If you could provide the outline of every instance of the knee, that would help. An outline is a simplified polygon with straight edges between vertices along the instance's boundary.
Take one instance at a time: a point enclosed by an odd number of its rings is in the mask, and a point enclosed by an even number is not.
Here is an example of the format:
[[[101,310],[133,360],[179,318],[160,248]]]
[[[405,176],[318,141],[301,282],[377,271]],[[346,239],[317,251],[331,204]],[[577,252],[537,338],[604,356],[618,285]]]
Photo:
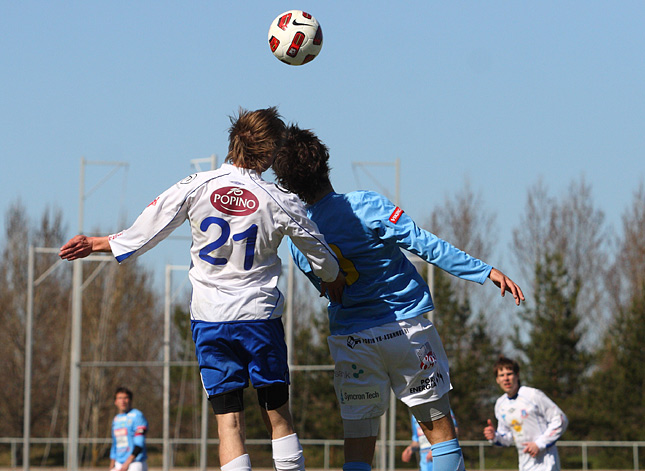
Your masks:
[[[268,411],[277,409],[286,404],[289,399],[289,385],[286,383],[276,383],[268,386],[259,388],[256,390],[259,404],[262,408]]]

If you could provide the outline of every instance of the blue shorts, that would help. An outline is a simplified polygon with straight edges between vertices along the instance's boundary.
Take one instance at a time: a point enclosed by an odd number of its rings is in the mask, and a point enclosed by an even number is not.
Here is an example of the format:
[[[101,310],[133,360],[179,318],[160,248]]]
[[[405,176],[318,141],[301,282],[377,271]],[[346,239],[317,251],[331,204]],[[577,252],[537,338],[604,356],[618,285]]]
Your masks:
[[[250,379],[253,386],[257,388],[279,383],[289,384],[289,374],[287,360],[287,349],[284,337],[284,330],[281,318],[264,321],[214,323],[199,321],[190,321],[196,349],[196,354],[205,391],[210,396],[248,387]]]

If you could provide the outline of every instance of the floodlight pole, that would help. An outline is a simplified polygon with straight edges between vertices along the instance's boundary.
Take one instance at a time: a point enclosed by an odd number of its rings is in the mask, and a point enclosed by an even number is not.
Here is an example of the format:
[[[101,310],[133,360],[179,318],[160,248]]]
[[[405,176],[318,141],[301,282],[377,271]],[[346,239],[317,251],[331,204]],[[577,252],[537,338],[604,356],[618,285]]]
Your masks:
[[[27,301],[26,331],[25,340],[25,367],[24,390],[23,445],[23,470],[28,471],[29,469],[31,423],[31,393],[33,337],[33,290],[34,268],[34,247],[30,245],[28,256],[28,278]]]
[[[72,287],[72,312],[70,358],[70,376],[68,414],[68,446],[67,467],[69,471],[74,471],[78,469],[79,410],[80,384],[80,374],[81,346],[80,341],[82,317],[82,293],[81,289],[83,273],[83,268],[81,259],[73,260]],[[83,234],[84,210],[85,158],[81,157],[80,178],[78,225],[78,234]]]
[[[72,286],[72,317],[70,351],[70,369],[68,434],[67,467],[68,471],[78,471],[79,420],[80,398],[81,345],[82,321],[82,297],[83,267],[81,258],[73,261]],[[105,165],[123,167],[129,164],[122,162],[103,162],[99,161],[91,162],[81,156],[79,198],[78,234],[83,234],[84,218],[85,184],[85,166],[88,164]]]

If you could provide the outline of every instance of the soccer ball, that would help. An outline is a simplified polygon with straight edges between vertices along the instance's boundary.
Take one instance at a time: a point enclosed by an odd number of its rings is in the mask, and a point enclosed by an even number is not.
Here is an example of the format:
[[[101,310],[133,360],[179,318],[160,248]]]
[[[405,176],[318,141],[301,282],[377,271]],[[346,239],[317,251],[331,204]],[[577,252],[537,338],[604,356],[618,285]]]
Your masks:
[[[311,14],[298,10],[290,10],[278,16],[271,24],[268,34],[268,41],[272,52],[279,60],[290,65],[301,65],[312,61],[321,51],[323,39],[322,30],[318,22]]]

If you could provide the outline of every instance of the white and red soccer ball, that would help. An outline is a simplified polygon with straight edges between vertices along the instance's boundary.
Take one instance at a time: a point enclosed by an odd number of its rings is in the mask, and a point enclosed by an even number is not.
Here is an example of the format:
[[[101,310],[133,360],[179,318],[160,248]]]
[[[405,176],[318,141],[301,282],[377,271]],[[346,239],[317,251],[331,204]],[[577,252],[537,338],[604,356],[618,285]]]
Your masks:
[[[322,30],[319,23],[311,14],[298,10],[290,10],[278,16],[271,24],[268,34],[269,45],[274,55],[280,60],[290,65],[301,65],[312,61],[320,52],[323,41]]]

